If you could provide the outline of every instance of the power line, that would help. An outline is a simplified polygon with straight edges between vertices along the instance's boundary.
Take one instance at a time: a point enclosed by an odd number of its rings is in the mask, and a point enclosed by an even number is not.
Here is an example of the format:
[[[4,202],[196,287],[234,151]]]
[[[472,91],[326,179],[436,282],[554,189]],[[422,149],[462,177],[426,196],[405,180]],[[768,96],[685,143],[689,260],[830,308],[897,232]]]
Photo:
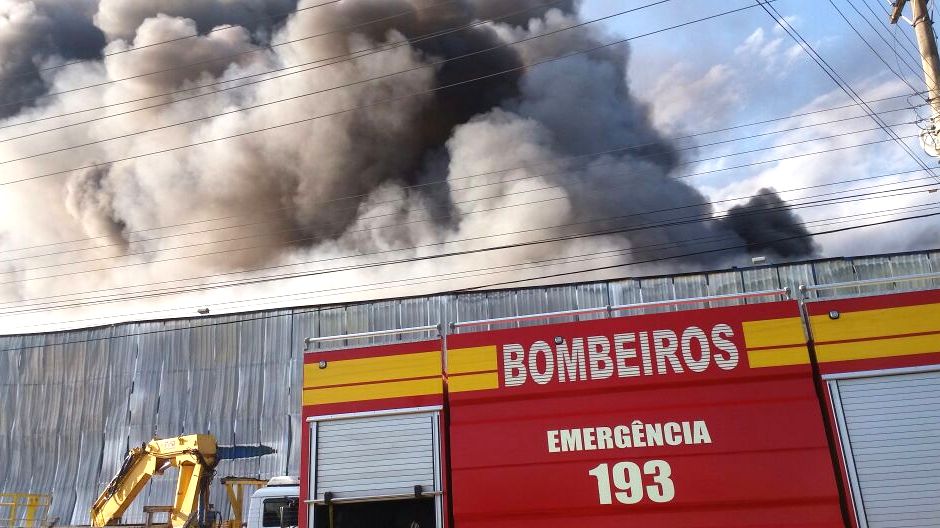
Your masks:
[[[755,0],[783,31],[795,41],[837,86],[868,114],[871,115],[872,110],[864,101],[835,70],[795,28],[777,11],[775,7],[764,3],[764,0]],[[929,172],[929,168],[909,150],[900,138],[895,137],[890,130],[885,129],[886,134],[893,139],[920,165]],[[872,115],[872,118],[877,125],[883,126],[882,122]]]
[[[186,36],[130,47],[120,50],[103,53],[99,57],[84,59],[79,59],[51,66],[47,66],[28,72],[14,73],[0,77],[0,84],[12,79],[34,75],[34,71],[40,73],[83,63],[97,61],[109,57],[186,40],[219,32],[244,27],[240,25],[228,24],[213,28],[201,34],[197,32]],[[272,15],[263,15],[253,20],[264,19],[273,20],[279,17],[288,17],[294,14],[338,3],[342,0],[329,0],[320,4],[304,7],[296,7],[290,11]]]
[[[906,78],[901,72],[894,69],[891,65],[874,47],[862,34],[836,4],[834,0],[830,0],[831,5],[845,22],[868,48],[885,66],[893,74],[913,91],[918,91]],[[851,2],[847,2],[850,6],[869,26],[878,37],[886,44],[890,47],[890,45],[884,37],[877,30],[868,19],[864,17],[858,9]],[[916,70],[905,62],[904,64],[912,71],[916,74]]]
[[[871,217],[879,217],[902,211],[922,210],[926,207],[937,209],[937,204],[924,204],[917,206],[902,207],[883,211],[840,216],[833,219],[826,219],[801,223],[797,225],[805,227],[812,224],[845,223],[847,218]],[[639,246],[632,246],[628,249],[619,251],[631,253],[641,249],[646,250],[672,245],[678,248],[710,241],[719,241],[728,240],[739,241],[736,237],[713,236],[713,237],[700,238]],[[49,308],[18,310],[1,312],[5,314],[30,313],[47,309],[65,309],[88,304],[95,305],[127,300],[126,296],[110,299],[63,305],[53,306]],[[286,294],[271,296],[248,300],[231,301],[214,303],[213,306],[237,304],[269,299],[280,299],[307,294]],[[535,262],[547,262],[573,258],[574,257],[558,257],[556,258]],[[509,268],[521,266],[528,263],[499,266],[498,268]],[[142,313],[154,313],[177,310],[177,308],[152,311]],[[130,299],[149,298],[161,295],[144,295]],[[448,276],[452,273],[434,274],[434,277]],[[611,250],[594,254],[595,255],[614,252],[619,250]],[[382,281],[383,284],[400,281]],[[344,287],[336,289],[346,290],[352,287]],[[198,308],[195,306],[187,308]]]
[[[362,289],[360,285],[331,288],[318,290],[317,294],[320,298],[340,295],[351,290],[358,290],[354,293],[377,290],[387,290],[388,285],[395,284],[399,287],[415,285],[417,280],[429,277],[433,280],[421,282],[417,284],[459,279],[478,271],[501,270],[501,271],[470,275],[473,276],[488,275],[516,271],[520,268],[540,268],[585,261],[596,262],[597,259],[631,255],[637,250],[666,249],[693,246],[725,241],[739,241],[734,237],[713,236],[703,239],[687,240],[635,246],[625,249],[615,249],[582,255],[558,257],[534,261],[445,273],[436,273],[426,277],[400,279],[383,281],[377,284],[385,287],[379,288]],[[900,211],[916,211],[937,210],[940,206],[932,204],[918,206],[897,208],[883,212],[866,213],[842,216],[832,219],[825,219],[800,223],[804,227],[842,224],[852,221],[845,218],[863,218],[870,219],[890,216]],[[257,306],[258,301],[264,301],[260,304],[280,303],[285,299],[310,295],[309,291],[297,293],[268,296],[249,300],[227,301],[211,303],[213,307],[246,303],[255,303],[254,309],[264,309]],[[134,313],[135,317],[152,314],[199,308],[206,305],[162,309]],[[84,322],[105,319],[112,319],[120,316],[105,316],[66,321],[68,323]],[[45,324],[27,325],[28,327],[45,326]],[[559,265],[557,261],[565,261]]]
[[[219,321],[205,324],[179,328],[167,328],[151,331],[128,333],[103,337],[68,341],[30,346],[11,347],[0,350],[6,352],[53,346],[61,346],[115,339],[136,337],[178,331],[190,331],[202,328],[284,317],[288,317],[315,312],[317,308],[307,310],[291,311],[290,313],[241,318],[236,321]],[[747,245],[740,245],[723,248],[675,255],[646,260],[555,274],[483,285],[477,287],[446,291],[438,294],[452,294],[483,289],[489,289],[512,283],[527,282],[549,278],[553,278],[626,267],[641,264],[647,264],[710,253],[724,252],[747,249]],[[818,236],[930,217],[940,215],[940,213],[931,213],[861,225],[813,233],[808,236]],[[393,284],[401,281],[385,281],[375,284],[379,289],[386,290],[388,284]],[[792,239],[806,237],[784,237],[767,243],[785,242]],[[430,275],[431,282],[439,282],[439,274]]]
[[[877,144],[889,141],[892,141],[888,139],[877,141],[829,149],[824,151],[820,151],[802,154],[798,154],[771,160],[765,160],[717,169],[716,169],[685,175],[685,177],[689,177],[704,174],[708,174],[737,168],[753,166],[764,164],[772,162],[776,162],[829,152],[838,151],[861,146]],[[180,280],[195,280],[201,278],[209,278],[215,276],[223,276],[241,272],[229,272],[206,276],[181,279],[168,282],[176,282]],[[91,270],[88,272],[107,270],[112,269],[153,263],[154,262],[147,263],[131,264],[127,265]],[[258,271],[283,267],[290,265],[280,265],[246,270],[243,272]],[[170,258],[162,260],[164,262],[178,260],[181,258]],[[203,256],[210,256],[213,254],[201,254],[192,256],[187,258]],[[51,278],[56,276],[48,276],[37,278],[31,280],[40,280],[44,278]]]
[[[267,276],[189,287],[167,288],[159,294],[156,290],[120,296],[106,302],[114,302],[137,298],[144,298],[238,286],[350,271],[459,256],[574,240],[686,225],[720,220],[707,212],[695,216],[672,219],[655,224],[647,224],[582,233],[554,236],[549,238],[452,252],[367,263],[273,276]],[[372,253],[322,259],[313,262],[323,262],[405,251],[411,251],[439,245],[488,239],[499,237],[600,222],[609,222],[652,213],[648,212],[615,217],[601,218],[566,224],[470,238],[461,240],[427,244]],[[787,205],[757,209],[734,213],[736,218],[761,215],[780,210],[790,211],[810,207],[817,207],[876,199],[878,194],[895,191],[883,191],[879,193],[872,193],[807,202],[791,206]],[[914,194],[924,191],[915,191],[879,197],[886,198]],[[55,308],[89,304],[88,299],[71,305],[60,305]],[[47,303],[47,309],[51,304]]]
[[[454,2],[456,0],[446,0],[437,4],[418,9],[410,9],[388,17],[377,19],[361,24],[324,33],[306,36],[228,55],[172,67],[164,69],[102,82],[85,86],[43,94],[1,104],[0,109],[7,106],[24,104],[43,99],[54,97],[88,89],[105,86],[117,83],[149,76],[232,59],[243,56],[269,50],[274,48],[340,32],[389,19],[412,14],[416,11],[429,9]]]
[[[625,266],[621,265],[598,267],[572,272],[560,273],[531,278],[490,284],[485,286],[465,289],[460,291],[476,290],[533,281],[591,272],[603,271]],[[890,224],[905,221],[938,216],[940,212],[888,220],[875,223],[836,229],[820,232],[812,233],[811,236],[817,236],[838,233],[863,228]],[[725,252],[743,249],[747,249],[746,244],[718,249],[706,250],[637,262],[633,262],[627,265],[645,264],[688,257]],[[776,243],[805,238],[805,236],[792,236],[780,238],[770,243]]]
[[[905,65],[914,73],[916,78],[922,79],[920,72],[923,70],[919,70],[915,67],[920,61],[919,57],[916,57],[908,47],[903,46],[891,28],[897,29],[897,25],[887,23],[887,21],[890,15],[886,7],[882,4],[882,8],[886,16],[883,18],[878,15],[871,6],[868,0],[861,0],[862,3],[872,16],[872,18],[881,22],[881,28],[883,31],[879,31],[869,19],[863,15],[851,0],[846,0],[848,4],[869,26],[882,40],[888,47],[894,51],[900,68],[901,62]],[[882,36],[883,32],[887,33],[894,42],[894,46]],[[902,58],[899,53],[903,50],[907,56]],[[912,59],[913,64],[906,59]]]
[[[4,182],[0,182],[0,186],[9,185],[72,172],[81,170],[106,166],[117,163],[171,152],[273,130],[334,116],[361,110],[366,110],[384,104],[430,94],[435,92],[517,71],[533,68],[545,64],[567,59],[576,56],[623,44],[632,40],[671,30],[735,13],[749,9],[755,6],[746,6],[738,9],[726,11],[707,17],[701,18],[608,43],[569,53],[553,58],[543,60],[479,77],[446,85],[423,91],[393,98],[380,100],[364,105],[345,108],[345,109],[308,118],[221,137],[112,160],[93,163],[78,167],[46,173]]]
[[[889,45],[894,51],[898,61],[900,64],[901,59],[899,50],[903,50],[912,61],[915,66],[921,63],[921,59],[919,55],[919,47],[910,33],[906,33],[900,30],[899,24],[890,24],[886,21],[891,19],[892,15],[887,6],[879,2],[879,3],[885,18],[879,17],[867,0],[862,0],[865,6],[875,19],[879,19],[886,28],[893,40],[895,44],[894,46]],[[932,81],[924,76],[921,69],[919,74],[915,72],[915,76],[922,79],[925,84],[929,88],[935,88]],[[900,41],[897,36],[899,32],[903,34],[910,46],[904,46]],[[929,95],[923,98],[929,102]],[[924,117],[923,120],[928,120],[930,117]]]
[[[278,234],[298,232],[298,228],[255,235],[250,235],[224,240],[194,243],[167,248],[129,253],[115,256],[99,257],[56,264],[52,264],[14,270],[7,272],[0,272],[0,275],[26,272],[114,259],[153,254],[179,249],[184,249],[232,241],[260,238]],[[320,238],[314,235],[291,239],[281,243],[268,244],[229,249],[179,257],[171,257],[139,263],[128,264],[127,266],[134,266],[214,255],[231,253],[269,247],[280,247],[285,243],[298,243],[318,240]],[[814,138],[792,142],[786,144],[747,150],[742,152],[684,162],[679,165],[689,165],[746,154],[751,154],[767,150],[792,146],[800,144],[878,130],[874,128],[865,130],[834,135],[821,138]],[[519,194],[565,188],[562,184],[553,186],[533,189],[493,196],[489,196],[467,200],[454,202],[455,205],[494,199],[507,196],[511,194]],[[99,268],[73,273],[88,273],[124,267],[120,265],[115,267]],[[662,152],[653,152],[632,158],[637,159],[653,157]],[[362,217],[363,220],[395,215],[398,213],[389,213],[381,215]],[[608,164],[615,164],[620,160],[611,160]],[[571,174],[566,171],[554,175],[560,175]],[[47,277],[41,277],[27,280],[37,280]],[[554,174],[543,174],[538,176],[549,176]],[[6,284],[0,281],[0,285]],[[51,275],[55,277],[62,275]],[[393,225],[387,227],[397,227]]]
[[[229,272],[146,283],[82,292],[76,292],[29,299],[32,301],[66,297],[72,297],[89,293],[97,293],[164,284],[170,284],[196,280],[250,273],[261,271],[311,264],[319,262],[318,260],[263,267],[248,270]],[[901,175],[920,171],[920,169],[908,171],[883,174],[876,176],[816,185],[778,191],[780,193],[785,193],[822,188],[837,185]],[[746,199],[751,197],[737,197],[726,199],[692,204],[648,211],[639,214],[654,214],[679,210],[689,208],[702,207]],[[912,181],[901,181],[892,183],[820,194],[816,195],[818,197],[892,185],[899,185],[903,183],[908,183]],[[519,206],[517,204],[489,209],[481,212],[485,212]],[[166,288],[152,291],[165,291],[172,290],[172,288]],[[237,283],[239,279],[233,279],[228,285]],[[540,203],[557,199],[553,199],[530,203]],[[8,302],[0,304],[18,304],[18,302]],[[291,278],[288,274],[283,276]],[[922,180],[931,178],[920,178]]]
[[[195,118],[98,140],[0,161],[0,165],[21,161],[132,137],[143,134],[214,119],[218,117],[240,113],[260,108],[344,89],[394,77],[404,74],[434,68],[453,61],[460,60],[557,34],[621,16],[672,0],[658,0],[650,4],[543,33],[507,43],[503,43],[453,57],[394,72],[339,85],[279,99],[242,107],[206,116]],[[517,71],[542,64],[555,62],[554,58],[513,68],[478,78],[443,86],[416,94],[423,95],[466,84],[475,81]],[[386,102],[392,102],[414,97],[412,96],[391,98]],[[602,47],[595,48],[570,55],[579,55]]]
[[[612,149],[562,157],[549,161],[528,163],[518,166],[462,176],[451,177],[413,185],[401,186],[401,190],[412,190],[432,185],[447,184],[457,181],[519,170],[524,170],[543,165],[553,164],[616,153],[628,150],[658,145],[656,141],[640,144],[633,144],[621,146]],[[666,138],[666,140],[677,141],[787,120],[856,107],[855,103],[811,111],[807,111],[790,115],[733,125],[727,127]],[[239,214],[194,221],[153,227],[126,232],[127,235],[231,219],[240,217]],[[108,234],[99,236],[53,242],[0,250],[0,253],[19,251],[109,238]],[[754,134],[755,137],[868,117],[863,115],[798,126],[779,131]],[[313,205],[327,205],[344,200],[367,197],[368,193],[337,197],[333,199],[317,202]],[[201,231],[194,231],[170,236],[182,236],[223,229],[234,228],[257,224],[245,224]],[[868,103],[882,102],[907,97],[908,94],[869,100]],[[290,209],[290,207],[282,207],[261,212],[265,214],[274,213]],[[128,240],[128,244],[160,239],[161,238]],[[74,250],[81,251],[96,249],[111,246],[96,246]],[[903,109],[882,111],[881,113],[892,113]]]
[[[931,175],[935,175],[929,167],[904,143],[903,139],[895,134],[874,114],[872,109],[865,102],[838,73],[790,23],[777,11],[775,7],[765,0],[755,0],[771,17],[810,57],[839,88],[870,115],[873,121],[883,129],[887,136],[900,146],[915,162]]]
[[[919,48],[913,37],[907,33],[901,32],[914,50],[916,50],[919,55]],[[881,8],[885,16],[884,20],[891,19],[891,13],[885,4],[876,0],[876,2]],[[920,60],[919,56],[915,56],[915,53],[911,51],[911,48],[904,48],[910,58],[917,64]],[[878,15],[874,13],[867,0],[863,0],[866,6],[873,14],[876,19],[882,19]],[[892,23],[893,33],[896,33],[892,36],[896,39],[896,35],[899,29],[898,25]]]
[[[0,274],[27,271],[106,260],[221,243],[298,232],[301,228],[290,228],[282,230],[189,244],[155,250],[126,253],[120,255],[94,258],[4,272]],[[778,130],[676,149],[677,151],[692,150],[770,135],[790,132],[810,127],[826,125],[866,117],[860,116],[795,127],[790,129]],[[580,173],[583,167],[559,172],[542,173],[513,179],[497,181],[451,189],[457,192],[551,176],[562,176]],[[267,225],[277,221],[269,220],[249,223],[138,240],[134,244],[239,228]],[[793,146],[800,144],[873,131],[878,128],[856,131],[787,143],[759,149],[754,149],[739,153],[732,153],[719,156],[722,158],[768,150]],[[4,263],[120,246],[129,246],[130,243],[120,242],[95,247],[69,250],[5,259],[0,259],[0,263]],[[453,202],[457,204],[484,200],[516,194],[555,189],[564,189],[563,185],[552,186],[463,201]],[[373,203],[376,206],[403,202],[407,199],[393,199]],[[636,156],[630,159],[640,159],[654,157],[665,151],[658,151]],[[287,243],[301,242],[318,239],[314,235],[305,238],[288,240]],[[619,158],[613,160],[596,162],[592,166],[620,163]],[[396,215],[396,212],[382,215],[360,217],[364,220]],[[715,157],[685,162],[685,164],[693,164],[716,159]],[[339,211],[354,210],[359,209],[359,204],[354,204]],[[639,148],[655,145],[651,143],[629,148]],[[237,251],[251,248],[251,247],[232,250]],[[446,184],[453,180],[444,180]]]
[[[873,130],[874,130],[874,129],[873,128]],[[530,280],[531,280],[531,279],[530,278]]]
[[[193,280],[197,280],[201,278],[207,278],[239,274],[270,269],[280,268],[303,264],[314,263],[318,261],[310,261],[308,262],[295,264],[272,266],[237,272],[230,272],[198,277],[191,277],[179,279],[150,283],[148,285],[163,284]],[[267,277],[261,281],[272,279],[295,278],[303,275],[299,274],[297,275],[287,275],[276,277]],[[106,290],[96,290],[103,291],[124,289],[143,286],[148,284],[132,285],[122,287],[110,288]],[[247,282],[238,283],[231,281],[230,283],[220,284],[213,287],[226,287],[240,284],[244,284]],[[166,288],[166,290],[173,290],[169,293],[180,293],[182,290],[174,290],[171,288]],[[79,292],[71,293],[63,296],[70,296],[83,294]],[[754,165],[767,163],[763,161],[744,165]],[[790,156],[790,158],[803,156],[802,155]],[[842,150],[844,147],[830,150]],[[788,158],[782,158],[774,161],[780,161]],[[889,139],[874,143],[890,141]],[[704,172],[715,172],[714,170]],[[87,294],[92,292],[83,292]],[[53,296],[57,298],[62,296]],[[200,288],[203,289],[211,289],[209,288]],[[398,249],[403,250],[408,248]],[[257,279],[255,282],[259,282]],[[819,154],[817,153],[810,154]]]
[[[284,74],[272,76],[185,97],[90,119],[10,137],[4,138],[0,142],[12,141],[147,110],[171,105],[246,87],[364,58],[373,55],[445,36],[450,34],[485,25],[528,12],[558,4],[566,0],[553,0],[540,6],[532,6],[487,19],[430,32],[411,38],[360,49],[355,51],[284,67],[270,69],[263,72],[227,79],[162,93],[45,117],[0,126],[0,130],[8,128],[112,107],[194,91],[289,70],[294,70]],[[411,9],[395,15],[377,20],[379,21],[414,13]],[[453,3],[458,0],[449,0],[420,9],[423,10],[445,4]],[[372,21],[366,24],[358,24],[344,29],[349,29],[377,22]],[[334,32],[315,35],[320,37]]]

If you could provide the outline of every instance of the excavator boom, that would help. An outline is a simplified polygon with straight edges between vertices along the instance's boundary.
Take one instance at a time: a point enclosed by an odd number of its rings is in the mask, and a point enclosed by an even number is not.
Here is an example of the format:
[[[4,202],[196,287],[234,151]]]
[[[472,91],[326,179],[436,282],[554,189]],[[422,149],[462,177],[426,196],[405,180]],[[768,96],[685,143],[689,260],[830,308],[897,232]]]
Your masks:
[[[175,501],[169,516],[169,521],[173,528],[182,528],[195,510],[201,494],[208,484],[217,461],[217,445],[214,437],[210,435],[186,435],[167,439],[155,440],[131,450],[125,459],[120,470],[94,503],[91,509],[91,522],[94,527],[103,527],[119,519],[153,476],[161,474],[168,467],[176,467],[179,474]]]

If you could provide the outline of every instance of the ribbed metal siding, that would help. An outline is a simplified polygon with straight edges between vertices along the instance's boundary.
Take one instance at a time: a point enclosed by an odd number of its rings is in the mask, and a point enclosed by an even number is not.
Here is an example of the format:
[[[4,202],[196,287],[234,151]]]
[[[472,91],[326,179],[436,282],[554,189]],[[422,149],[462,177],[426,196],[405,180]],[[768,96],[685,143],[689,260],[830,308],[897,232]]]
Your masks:
[[[940,526],[940,372],[932,372],[837,381],[838,397],[841,404],[841,433],[848,457],[856,504],[864,526],[871,528],[935,528]]]
[[[54,493],[50,514],[64,524],[88,524],[88,505],[117,470],[127,449],[153,437],[196,432],[216,433],[224,444],[262,445],[275,451],[258,459],[223,460],[216,474],[258,474],[262,477],[299,473],[300,407],[303,338],[560,310],[762,289],[940,271],[940,251],[774,265],[677,276],[628,278],[585,284],[440,295],[341,306],[292,308],[172,321],[134,322],[87,330],[0,337],[0,479],[0,492]],[[812,297],[835,297],[940,287],[940,279],[813,293]],[[170,504],[174,494],[172,479],[160,479],[125,516],[127,522],[143,522],[142,503]],[[427,339],[430,334],[331,343],[320,348],[359,346],[379,342]],[[211,493],[217,508],[227,512],[227,496],[217,483]],[[514,327],[552,322],[533,321],[490,326]],[[738,304],[742,301],[708,302],[708,306]],[[622,273],[644,271],[627,266]],[[623,315],[650,311],[639,309]]]
[[[332,492],[335,498],[372,497],[413,493],[417,484],[426,492],[436,491],[437,451],[435,447],[435,413],[401,415],[321,421],[316,423],[316,454],[314,475],[317,499],[324,499],[324,492]]]

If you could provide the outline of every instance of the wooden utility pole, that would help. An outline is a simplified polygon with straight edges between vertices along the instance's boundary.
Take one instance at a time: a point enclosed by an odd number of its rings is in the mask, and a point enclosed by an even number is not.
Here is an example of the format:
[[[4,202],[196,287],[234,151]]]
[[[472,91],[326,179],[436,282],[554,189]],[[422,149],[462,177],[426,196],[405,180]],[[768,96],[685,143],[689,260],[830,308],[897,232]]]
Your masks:
[[[927,0],[910,0],[913,18],[910,22],[914,28],[922,61],[926,83],[928,90],[928,98],[932,111],[932,118],[930,128],[921,134],[922,145],[927,152],[935,157],[940,157],[940,57],[932,22],[927,6]],[[909,0],[895,0],[890,17],[890,22],[895,25],[902,16],[903,9]]]

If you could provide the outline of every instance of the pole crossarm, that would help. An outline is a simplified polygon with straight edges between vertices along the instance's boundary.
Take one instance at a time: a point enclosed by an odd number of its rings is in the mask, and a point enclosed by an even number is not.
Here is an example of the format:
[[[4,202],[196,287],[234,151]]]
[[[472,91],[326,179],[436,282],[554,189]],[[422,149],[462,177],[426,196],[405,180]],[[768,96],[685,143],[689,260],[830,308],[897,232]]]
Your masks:
[[[927,101],[930,105],[932,115],[928,126],[921,131],[920,138],[921,146],[927,154],[935,158],[940,158],[940,56],[933,27],[933,23],[928,8],[928,0],[894,0],[890,17],[890,22],[895,25],[902,16],[903,9],[910,3],[912,12],[912,25],[916,35],[918,50],[920,54],[923,68],[925,83],[928,89]]]
[[[902,12],[908,0],[895,0],[892,11],[890,15],[890,21],[892,24],[896,24],[902,15]]]

